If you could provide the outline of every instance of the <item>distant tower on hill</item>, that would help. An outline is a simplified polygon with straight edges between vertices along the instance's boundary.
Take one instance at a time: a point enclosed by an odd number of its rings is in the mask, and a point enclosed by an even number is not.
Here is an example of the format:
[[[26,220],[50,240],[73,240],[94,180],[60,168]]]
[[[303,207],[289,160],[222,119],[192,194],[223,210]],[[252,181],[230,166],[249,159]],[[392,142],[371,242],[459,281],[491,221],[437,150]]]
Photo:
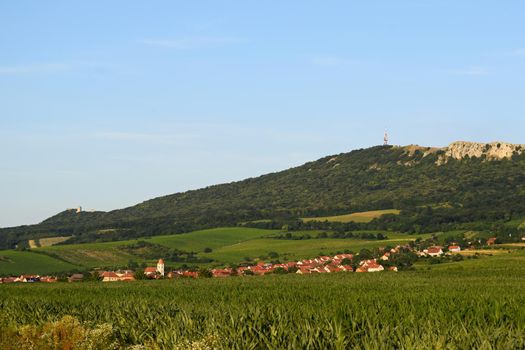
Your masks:
[[[82,208],[80,205],[76,210],[76,212],[77,214],[82,212]]]
[[[388,134],[385,130],[384,139],[384,146],[388,146],[389,142],[389,139]]]
[[[157,264],[157,272],[162,276],[164,276],[165,272],[164,266],[165,267],[163,259],[159,259],[158,263]]]

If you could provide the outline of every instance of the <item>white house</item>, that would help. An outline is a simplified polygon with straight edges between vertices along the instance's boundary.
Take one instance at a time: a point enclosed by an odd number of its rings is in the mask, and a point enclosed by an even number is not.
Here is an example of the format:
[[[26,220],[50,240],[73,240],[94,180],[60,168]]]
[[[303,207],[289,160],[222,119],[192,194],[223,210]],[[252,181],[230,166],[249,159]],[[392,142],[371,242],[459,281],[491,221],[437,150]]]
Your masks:
[[[429,256],[434,257],[438,257],[444,254],[443,253],[442,247],[436,246],[434,247],[430,247],[426,250],[424,252]]]
[[[119,281],[119,278],[115,272],[111,271],[104,271],[101,276],[103,282],[114,282]]]
[[[379,272],[384,271],[384,267],[381,265],[377,263],[376,259],[371,259],[373,260],[365,260],[360,262],[360,267],[355,271],[358,272]]]
[[[453,253],[457,253],[461,252],[461,250],[460,246],[454,245],[453,246],[449,246],[448,248],[449,252]]]

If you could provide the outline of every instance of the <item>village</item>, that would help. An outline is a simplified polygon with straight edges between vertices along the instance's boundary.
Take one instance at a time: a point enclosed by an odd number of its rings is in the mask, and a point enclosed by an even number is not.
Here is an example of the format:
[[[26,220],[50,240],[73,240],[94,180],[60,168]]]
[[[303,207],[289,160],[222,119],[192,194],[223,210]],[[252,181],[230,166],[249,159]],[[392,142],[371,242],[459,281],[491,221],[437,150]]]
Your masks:
[[[13,283],[45,283],[68,282],[96,281],[109,282],[129,282],[139,280],[148,280],[209,277],[220,278],[239,276],[262,276],[270,274],[283,274],[294,273],[303,275],[310,274],[341,273],[345,272],[368,273],[387,271],[396,272],[411,267],[416,260],[443,258],[450,258],[454,261],[463,260],[461,246],[454,242],[446,247],[434,245],[429,247],[424,241],[417,244],[400,245],[387,249],[382,247],[373,252],[364,250],[357,254],[345,253],[332,256],[319,256],[314,258],[282,263],[258,261],[254,264],[245,264],[241,266],[207,269],[173,269],[167,272],[164,260],[160,258],[156,265],[140,270],[94,271],[86,274],[75,273],[61,279],[56,276],[25,275],[0,278],[0,284]],[[484,248],[496,245],[496,238],[489,238],[484,243]],[[475,246],[467,246],[466,250],[476,251]]]

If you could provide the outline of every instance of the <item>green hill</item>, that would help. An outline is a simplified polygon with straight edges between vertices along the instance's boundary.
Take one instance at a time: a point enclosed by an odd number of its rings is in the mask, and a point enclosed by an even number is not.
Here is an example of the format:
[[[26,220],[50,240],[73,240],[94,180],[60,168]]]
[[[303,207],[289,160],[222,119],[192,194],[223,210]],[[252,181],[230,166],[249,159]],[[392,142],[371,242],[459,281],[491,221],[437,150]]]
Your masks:
[[[369,222],[353,223],[352,229],[386,229],[404,232],[435,232],[461,228],[486,229],[525,215],[525,157],[520,146],[509,147],[494,143],[467,148],[463,145],[440,149],[417,147],[374,147],[323,158],[296,168],[228,184],[224,184],[152,199],[128,208],[106,212],[85,212],[65,211],[37,225],[0,229],[0,248],[5,249],[26,244],[27,240],[57,236],[72,236],[69,243],[121,240],[147,236],[188,232],[200,229],[237,225],[248,222],[257,227],[274,228],[290,223],[299,229],[311,229],[314,223],[303,223],[306,227],[299,227],[300,218],[329,217],[351,213],[392,209],[400,210],[400,215],[384,215]],[[508,152],[500,156],[498,149]]]

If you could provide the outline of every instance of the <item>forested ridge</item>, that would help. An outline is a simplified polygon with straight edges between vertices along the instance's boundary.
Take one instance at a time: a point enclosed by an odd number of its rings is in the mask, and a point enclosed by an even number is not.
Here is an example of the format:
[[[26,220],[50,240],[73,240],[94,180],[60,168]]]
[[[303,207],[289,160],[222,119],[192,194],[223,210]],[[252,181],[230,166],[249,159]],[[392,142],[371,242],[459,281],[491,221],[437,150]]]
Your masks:
[[[274,225],[289,221],[296,222],[298,218],[343,214],[362,211],[396,208],[403,211],[397,218],[389,215],[365,225],[361,228],[394,228],[404,231],[427,230],[472,222],[499,222],[522,216],[525,212],[525,155],[516,154],[510,159],[488,161],[485,157],[450,160],[438,166],[438,159],[443,156],[443,151],[427,152],[422,148],[410,152],[404,147],[378,146],[323,158],[295,168],[250,179],[152,199],[128,208],[106,212],[86,212],[64,211],[36,225],[0,229],[0,248],[11,248],[23,241],[40,237],[74,235],[73,241],[80,242],[123,239],[133,237],[186,232],[197,229],[234,225],[264,219],[272,220]]]

